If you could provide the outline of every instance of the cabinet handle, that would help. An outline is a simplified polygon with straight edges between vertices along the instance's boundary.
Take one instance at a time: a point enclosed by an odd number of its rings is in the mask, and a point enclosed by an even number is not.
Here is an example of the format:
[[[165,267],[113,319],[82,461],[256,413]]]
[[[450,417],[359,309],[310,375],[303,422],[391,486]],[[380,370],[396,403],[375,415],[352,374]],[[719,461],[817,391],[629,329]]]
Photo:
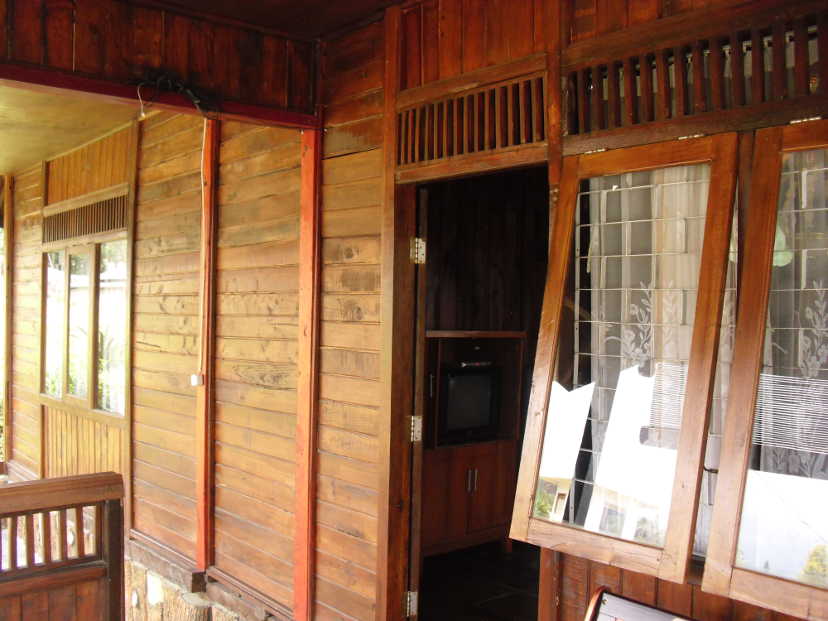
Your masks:
[[[472,470],[468,468],[467,472],[466,483],[467,483],[466,490],[467,488],[467,493],[472,493]]]
[[[478,483],[479,473],[478,469],[475,468],[474,473],[474,487],[473,491],[477,493],[478,487]]]

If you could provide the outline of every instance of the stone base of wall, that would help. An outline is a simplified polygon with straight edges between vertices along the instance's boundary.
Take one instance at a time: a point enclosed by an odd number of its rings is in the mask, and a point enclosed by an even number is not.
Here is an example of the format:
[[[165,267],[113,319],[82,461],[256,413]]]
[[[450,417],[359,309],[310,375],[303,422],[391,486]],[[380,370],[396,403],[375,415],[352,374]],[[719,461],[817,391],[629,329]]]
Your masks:
[[[135,561],[126,558],[125,563],[125,591],[126,621],[262,621],[263,617],[255,614],[251,616],[237,613],[210,599],[203,593],[191,593]]]

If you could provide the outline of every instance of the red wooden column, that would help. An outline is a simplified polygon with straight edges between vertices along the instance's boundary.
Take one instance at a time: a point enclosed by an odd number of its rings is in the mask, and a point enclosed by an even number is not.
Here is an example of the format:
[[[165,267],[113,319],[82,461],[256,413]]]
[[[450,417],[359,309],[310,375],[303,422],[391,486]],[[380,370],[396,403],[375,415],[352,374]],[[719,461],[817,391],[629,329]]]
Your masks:
[[[321,266],[320,253],[320,208],[319,193],[321,174],[321,129],[307,129],[302,131],[301,146],[300,227],[299,248],[299,323],[296,452],[294,566],[294,594],[293,617],[299,621],[311,620],[314,598],[315,511],[318,392],[318,343]]]
[[[213,435],[215,313],[217,223],[218,217],[217,197],[218,177],[218,159],[220,139],[220,120],[205,119],[202,159],[202,196],[200,288],[201,292],[199,372],[193,379],[196,386],[196,489],[197,513],[196,565],[198,570],[204,571],[213,563],[213,502],[214,498]]]

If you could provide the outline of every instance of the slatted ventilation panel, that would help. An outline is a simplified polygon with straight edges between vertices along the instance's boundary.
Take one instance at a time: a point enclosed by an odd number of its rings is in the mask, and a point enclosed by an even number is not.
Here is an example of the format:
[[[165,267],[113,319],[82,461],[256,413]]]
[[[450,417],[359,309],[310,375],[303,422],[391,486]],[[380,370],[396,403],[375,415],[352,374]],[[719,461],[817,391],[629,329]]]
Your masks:
[[[828,94],[828,20],[826,14],[803,17],[788,23],[780,21],[766,27],[736,32],[726,36],[714,37],[617,61],[567,71],[567,131],[571,135],[630,126],[759,104]]]
[[[43,243],[61,241],[89,235],[103,233],[125,229],[127,225],[127,214],[128,194],[126,193],[89,203],[48,215],[44,216],[43,223]]]
[[[545,109],[546,78],[543,72],[463,92],[448,98],[415,105],[401,110],[398,114],[399,147],[398,166],[405,167],[443,160],[447,158],[536,145],[546,140]]]

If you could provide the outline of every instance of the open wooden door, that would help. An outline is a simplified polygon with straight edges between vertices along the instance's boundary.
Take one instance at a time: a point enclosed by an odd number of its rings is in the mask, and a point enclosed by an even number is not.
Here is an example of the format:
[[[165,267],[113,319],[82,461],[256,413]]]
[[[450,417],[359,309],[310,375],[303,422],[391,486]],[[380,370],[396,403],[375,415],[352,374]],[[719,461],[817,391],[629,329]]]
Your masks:
[[[414,407],[412,423],[411,478],[411,512],[409,562],[409,585],[406,603],[406,613],[409,618],[417,619],[419,590],[422,567],[422,501],[423,479],[423,425],[425,410],[425,399],[427,387],[425,383],[425,372],[427,353],[426,330],[426,266],[425,257],[428,205],[428,191],[424,188],[420,188],[417,193],[416,236],[412,243],[412,258],[416,265],[415,288],[415,299],[416,303],[415,316]]]

